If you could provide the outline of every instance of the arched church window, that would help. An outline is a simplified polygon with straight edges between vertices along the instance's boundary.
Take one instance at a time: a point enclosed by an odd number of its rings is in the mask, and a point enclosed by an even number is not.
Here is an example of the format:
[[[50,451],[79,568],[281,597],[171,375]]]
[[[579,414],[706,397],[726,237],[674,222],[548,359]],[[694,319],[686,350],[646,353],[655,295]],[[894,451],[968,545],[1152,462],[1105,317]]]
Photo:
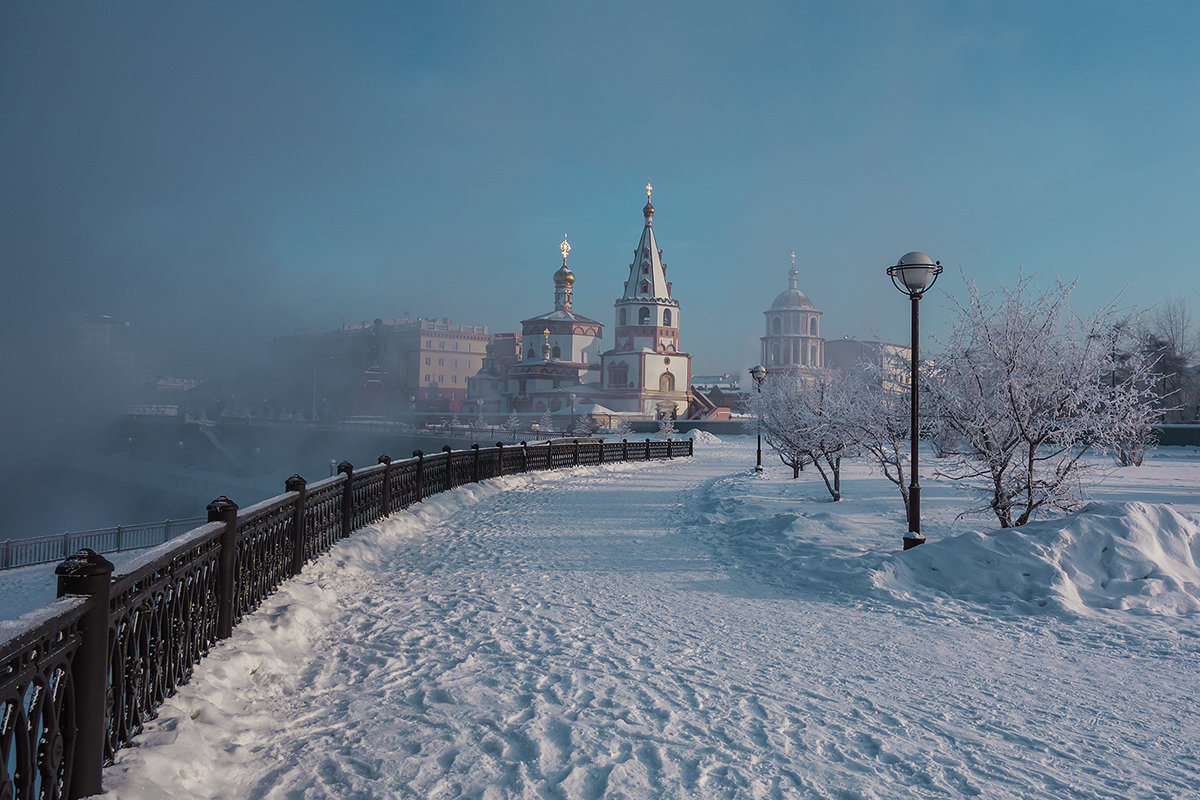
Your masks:
[[[770,364],[775,365],[780,364],[779,349],[779,345],[776,343],[771,346],[770,357]]]
[[[781,333],[781,322],[780,317],[777,316],[772,319],[772,332],[777,335]]]
[[[663,327],[670,327],[672,324],[672,314],[670,309],[665,309],[663,313]]]
[[[659,387],[660,391],[670,392],[675,390],[675,380],[673,374],[668,371],[660,376]]]
[[[556,345],[552,348],[551,355],[553,359],[560,359],[561,355],[561,350],[560,346]]]
[[[526,360],[533,360],[535,357],[534,348],[529,348],[526,355]]]
[[[650,317],[651,313],[650,309],[646,307],[639,308],[639,320],[638,324],[641,326],[646,326],[650,324]]]
[[[813,336],[817,336],[818,327],[817,323],[817,319],[815,317],[810,319],[809,326],[809,334]]]
[[[650,293],[650,284],[648,280],[643,280],[640,285],[640,293],[645,295]]]
[[[619,311],[618,316],[618,325],[623,326],[627,325],[627,316],[626,309],[622,307]]]

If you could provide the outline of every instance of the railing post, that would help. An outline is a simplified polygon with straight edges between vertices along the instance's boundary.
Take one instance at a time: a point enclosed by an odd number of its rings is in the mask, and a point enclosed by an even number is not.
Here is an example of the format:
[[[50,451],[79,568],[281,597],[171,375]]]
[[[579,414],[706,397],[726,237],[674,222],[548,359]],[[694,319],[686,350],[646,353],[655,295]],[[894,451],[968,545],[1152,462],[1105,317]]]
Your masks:
[[[599,450],[598,457],[598,464],[605,464],[605,442],[601,441],[598,445]]]
[[[4,542],[2,559],[0,557],[0,566],[5,569],[11,568],[11,550],[12,540],[10,539]]]
[[[668,437],[667,444],[667,451],[668,459],[674,459],[674,454],[673,450],[674,448],[674,441]]]
[[[237,512],[239,506],[223,494],[206,506],[209,522],[224,522],[225,526],[220,538],[221,545],[218,563],[218,616],[216,636],[220,639],[228,638],[232,633],[234,615]]]
[[[306,561],[304,520],[306,495],[306,480],[298,474],[294,474],[285,481],[285,491],[299,493],[294,505],[292,546],[293,548],[291,570],[292,576],[300,573]]]
[[[346,474],[346,479],[343,485],[341,521],[341,539],[349,536],[353,528],[353,494],[354,472],[353,465],[346,460],[337,465],[337,474]]]
[[[580,444],[578,438],[574,440],[574,466],[580,466]]]
[[[423,451],[418,449],[413,451],[413,457],[417,458],[416,475],[416,501],[420,502],[424,496],[423,492],[424,480],[424,466]]]
[[[688,439],[688,456],[694,456],[694,438]]]
[[[528,444],[526,440],[522,440],[520,443],[522,447],[522,465],[521,472],[528,472]]]
[[[443,445],[441,449],[445,454],[446,458],[445,460],[446,464],[445,470],[446,482],[446,489],[454,488],[459,485],[455,480],[452,461],[452,449],[450,445]]]
[[[115,548],[118,553],[122,550],[122,526],[118,525],[115,530]]]
[[[497,454],[497,470],[496,472],[497,476],[503,476],[504,472],[504,460],[503,449],[504,445],[503,442],[498,441],[496,442]]]
[[[473,455],[473,482],[479,482],[480,478],[479,466],[480,452],[480,447],[478,443],[474,443],[470,446],[474,452]]]
[[[172,522],[169,518],[164,521],[164,528],[163,541],[164,543],[170,539],[170,533]]]
[[[651,460],[651,439],[647,437],[645,441],[646,443],[646,456],[645,460]]]
[[[90,597],[88,609],[80,620],[80,645],[73,658],[71,677],[75,698],[75,741],[73,763],[68,767],[71,777],[70,798],[80,798],[100,793],[105,741],[107,730],[106,709],[109,646],[109,604],[113,564],[92,550],[85,547],[56,567],[58,597],[69,595],[81,595]],[[50,747],[61,755],[63,733],[60,729]]]
[[[628,461],[628,442],[626,438],[622,438],[622,461]]]
[[[382,501],[383,507],[381,516],[385,517],[391,513],[391,479],[390,481],[392,459],[387,454],[379,455],[378,462],[384,465],[384,477],[382,495]]]

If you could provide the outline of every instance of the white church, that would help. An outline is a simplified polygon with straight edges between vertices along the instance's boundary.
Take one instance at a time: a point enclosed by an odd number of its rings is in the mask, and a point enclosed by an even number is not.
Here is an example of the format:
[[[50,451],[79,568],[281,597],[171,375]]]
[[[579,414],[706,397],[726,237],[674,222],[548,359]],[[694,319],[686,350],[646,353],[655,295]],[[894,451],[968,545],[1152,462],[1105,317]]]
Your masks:
[[[646,184],[647,201],[643,209],[644,226],[619,297],[615,301],[614,346],[604,351],[602,346],[603,324],[573,311],[574,273],[567,264],[571,247],[564,236],[561,267],[553,274],[554,310],[522,321],[521,335],[494,336],[482,369],[468,380],[468,402],[489,413],[556,413],[572,407],[576,413],[631,418],[685,418],[693,406],[691,355],[679,349],[680,306],[673,293],[653,227],[652,185]]]

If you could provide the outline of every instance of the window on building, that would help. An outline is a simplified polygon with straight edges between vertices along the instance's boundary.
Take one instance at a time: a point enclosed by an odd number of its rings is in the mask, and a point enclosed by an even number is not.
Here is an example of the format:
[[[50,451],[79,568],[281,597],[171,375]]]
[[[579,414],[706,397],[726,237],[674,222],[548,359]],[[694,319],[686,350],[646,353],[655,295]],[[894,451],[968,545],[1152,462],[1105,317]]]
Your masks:
[[[650,324],[651,314],[650,308],[645,307],[639,308],[639,320],[638,325],[645,326]]]
[[[809,326],[809,334],[813,336],[817,336],[818,326],[816,317],[810,319]]]
[[[444,358],[439,358],[438,361],[438,365],[440,366],[444,366]]]
[[[533,360],[535,357],[535,353],[533,348],[529,348],[526,356],[527,360]]]
[[[618,315],[618,326],[627,326],[627,312],[626,308],[620,308]]]
[[[439,374],[438,377],[438,383],[440,384],[444,383],[444,375]]]
[[[525,394],[527,390],[527,379],[520,379],[518,383],[519,388],[518,390],[521,395]]]
[[[560,380],[556,379],[555,379],[552,384],[552,388],[556,389],[560,388],[561,382]]]
[[[609,365],[608,370],[608,379],[609,387],[624,387],[628,382],[628,366],[624,363],[614,363]]]
[[[644,295],[649,294],[651,289],[650,284],[648,280],[643,280],[640,285],[640,293]]]
[[[454,358],[456,359],[452,359],[452,367],[458,368],[458,359]]]
[[[665,309],[663,313],[663,327],[670,327],[672,324],[672,313],[670,309]]]
[[[442,341],[439,341],[439,349],[443,349],[442,350],[446,349],[446,343],[444,340],[440,340]]]
[[[455,384],[457,383],[457,375],[452,375],[452,383]]]
[[[424,382],[429,384],[430,380],[430,373],[429,375],[428,373],[424,375]]]
[[[776,316],[777,317],[772,318],[772,333],[777,335],[781,333],[781,322],[780,317]]]
[[[424,361],[425,365],[430,365],[431,361],[431,357],[426,357]]]
[[[660,391],[669,392],[674,391],[675,387],[675,380],[673,374],[668,371],[660,376],[659,385]]]
[[[560,346],[556,345],[552,348],[552,359],[561,359],[561,350]]]

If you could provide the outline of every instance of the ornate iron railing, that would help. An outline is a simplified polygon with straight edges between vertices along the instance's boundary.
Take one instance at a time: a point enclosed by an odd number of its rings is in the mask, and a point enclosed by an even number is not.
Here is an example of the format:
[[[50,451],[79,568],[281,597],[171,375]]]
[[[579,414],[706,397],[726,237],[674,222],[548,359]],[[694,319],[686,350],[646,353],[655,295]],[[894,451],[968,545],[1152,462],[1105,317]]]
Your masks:
[[[191,677],[192,669],[214,643],[231,635],[233,626],[308,562],[350,533],[432,495],[471,482],[528,471],[693,455],[692,440],[655,442],[572,440],[450,451],[427,456],[418,451],[402,462],[381,455],[378,464],[359,471],[344,461],[335,476],[308,485],[299,474],[287,479],[284,494],[242,509],[223,495],[208,505],[208,522],[131,560],[118,571],[93,548],[84,548],[57,566],[59,600],[13,621],[0,623],[0,800],[67,800],[101,792],[101,768],[137,735],[164,700]]]

